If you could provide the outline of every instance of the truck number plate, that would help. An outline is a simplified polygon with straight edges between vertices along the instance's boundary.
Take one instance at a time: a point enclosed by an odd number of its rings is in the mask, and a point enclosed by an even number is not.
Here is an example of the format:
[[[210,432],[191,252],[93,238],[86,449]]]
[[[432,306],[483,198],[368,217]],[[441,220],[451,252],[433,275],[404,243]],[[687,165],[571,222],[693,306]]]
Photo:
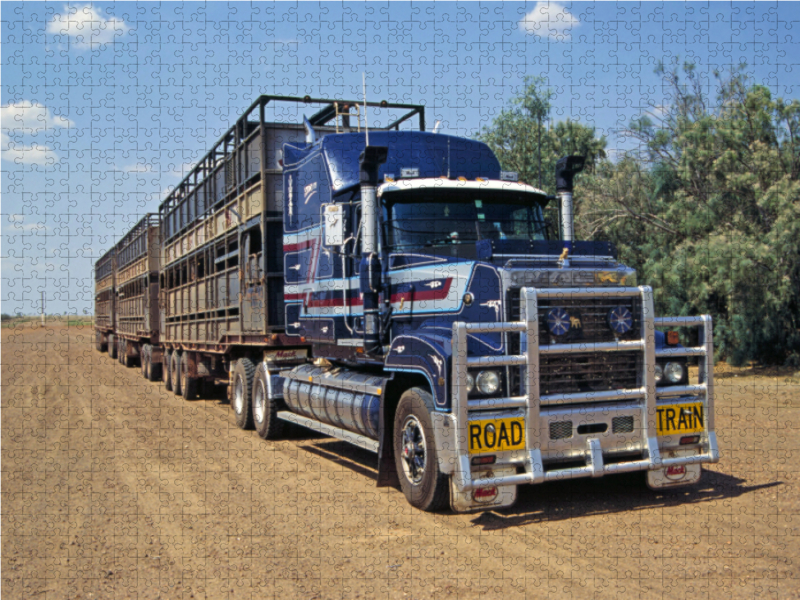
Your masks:
[[[493,419],[477,421],[470,421],[468,425],[469,431],[469,454],[476,454],[521,449],[525,449],[525,431],[524,418],[508,418],[504,419]]]
[[[657,426],[657,435],[660,436],[678,434],[687,434],[696,432],[700,432],[704,430],[704,415],[702,403],[659,406],[656,408]]]

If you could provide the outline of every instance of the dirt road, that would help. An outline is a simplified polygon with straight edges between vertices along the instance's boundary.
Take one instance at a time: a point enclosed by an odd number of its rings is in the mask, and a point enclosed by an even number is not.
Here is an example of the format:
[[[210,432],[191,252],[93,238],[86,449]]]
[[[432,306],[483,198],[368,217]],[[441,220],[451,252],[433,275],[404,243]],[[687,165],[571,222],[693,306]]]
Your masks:
[[[143,379],[138,368],[127,369],[95,349],[91,327],[28,326],[2,330],[2,598],[277,598],[284,600],[299,598],[800,598],[800,504],[796,460],[800,459],[800,379],[785,373],[719,368],[717,372],[717,424],[723,460],[705,471],[700,485],[685,491],[649,492],[638,475],[521,487],[518,505],[508,510],[477,515],[427,514],[411,509],[398,489],[375,488],[375,455],[298,429],[276,444],[236,428],[224,397],[188,402]]]

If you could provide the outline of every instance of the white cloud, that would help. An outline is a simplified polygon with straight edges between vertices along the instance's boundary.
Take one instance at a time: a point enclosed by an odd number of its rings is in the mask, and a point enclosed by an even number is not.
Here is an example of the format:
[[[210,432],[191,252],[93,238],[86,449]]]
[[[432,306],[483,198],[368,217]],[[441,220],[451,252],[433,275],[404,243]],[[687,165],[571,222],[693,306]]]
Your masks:
[[[94,49],[111,42],[117,37],[121,37],[130,29],[124,21],[113,17],[106,19],[91,5],[87,5],[77,8],[74,12],[71,7],[65,5],[64,14],[56,14],[48,24],[47,31],[52,34],[69,36],[72,40],[72,45],[81,48]]]
[[[572,30],[580,25],[580,21],[574,16],[561,4],[554,2],[543,1],[537,3],[534,7],[519,23],[521,30],[527,33],[544,37],[546,36],[561,41],[566,41],[570,39]]]
[[[0,136],[0,148],[2,152],[2,159],[8,161],[20,164],[52,165],[59,160],[58,155],[48,146],[36,143],[31,145],[19,144],[12,142],[6,134],[2,133]]]
[[[18,103],[13,103],[0,107],[0,123],[4,130],[34,135],[46,129],[71,127],[75,124],[66,117],[51,114],[47,107],[38,103],[24,100]]]

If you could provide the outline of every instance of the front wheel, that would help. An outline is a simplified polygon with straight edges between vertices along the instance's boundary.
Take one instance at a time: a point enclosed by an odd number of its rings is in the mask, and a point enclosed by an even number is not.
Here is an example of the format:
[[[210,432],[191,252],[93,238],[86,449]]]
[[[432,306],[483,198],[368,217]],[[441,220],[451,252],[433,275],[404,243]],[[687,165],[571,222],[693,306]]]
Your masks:
[[[431,512],[443,508],[449,502],[449,477],[440,472],[429,406],[433,406],[433,400],[429,392],[420,388],[413,388],[403,393],[397,408],[394,424],[394,451],[396,467],[402,490],[411,505],[422,510]]]

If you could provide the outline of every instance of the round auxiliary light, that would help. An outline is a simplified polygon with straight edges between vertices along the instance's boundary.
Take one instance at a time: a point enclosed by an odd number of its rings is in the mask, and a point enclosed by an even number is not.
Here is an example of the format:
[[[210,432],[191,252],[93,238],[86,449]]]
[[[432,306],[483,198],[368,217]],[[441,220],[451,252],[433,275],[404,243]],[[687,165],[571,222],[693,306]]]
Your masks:
[[[474,388],[475,382],[473,377],[471,374],[467,374],[466,379],[466,388],[468,393],[472,392]]]
[[[675,362],[668,362],[664,368],[664,374],[669,382],[674,384],[679,382],[683,377],[684,373],[684,369],[681,363]]]
[[[617,306],[609,311],[608,316],[608,323],[610,328],[616,333],[620,335],[627,333],[633,328],[633,318],[629,308],[622,306]]]
[[[560,307],[556,307],[550,309],[547,313],[547,323],[549,331],[556,336],[560,336],[566,334],[570,328],[570,317],[566,310]]]
[[[500,376],[494,371],[481,371],[478,375],[475,381],[478,391],[483,394],[494,394],[500,389]]]

